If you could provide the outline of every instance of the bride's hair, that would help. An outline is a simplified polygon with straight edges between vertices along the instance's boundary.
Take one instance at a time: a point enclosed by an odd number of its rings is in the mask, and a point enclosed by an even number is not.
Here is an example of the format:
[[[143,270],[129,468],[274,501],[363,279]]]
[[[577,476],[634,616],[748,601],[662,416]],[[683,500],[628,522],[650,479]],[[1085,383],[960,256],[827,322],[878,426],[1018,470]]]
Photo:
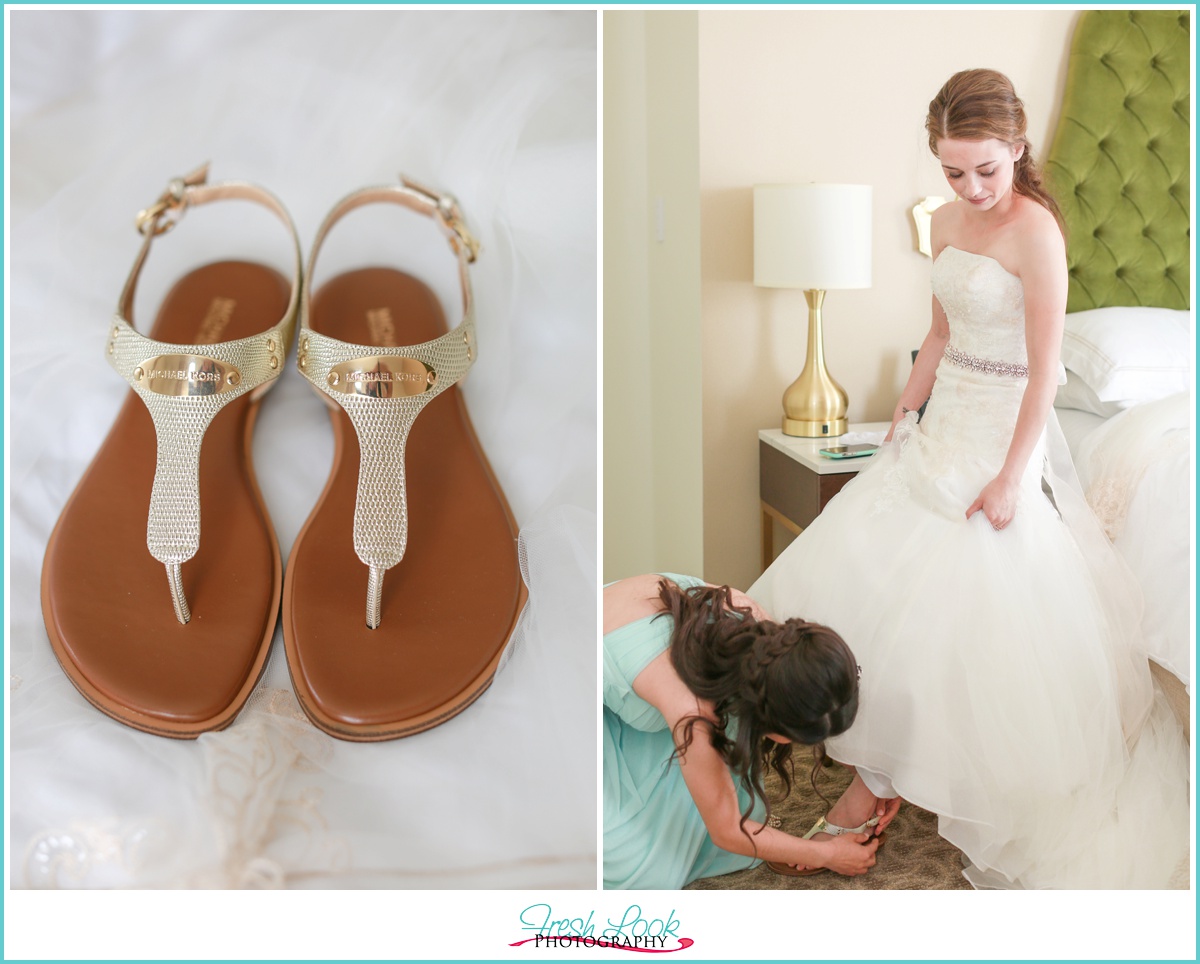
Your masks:
[[[1025,150],[1015,167],[1013,185],[1014,190],[1044,206],[1055,218],[1065,238],[1066,229],[1059,205],[1043,185],[1042,172],[1032,156],[1032,148],[1026,136],[1027,123],[1022,101],[1017,96],[1010,80],[1003,73],[988,69],[973,69],[955,73],[944,85],[930,104],[925,126],[929,136],[929,145],[934,157],[938,156],[937,142],[941,139],[972,140],[996,139],[1013,145],[1022,144]]]
[[[825,626],[794,618],[781,623],[756,619],[748,608],[734,606],[729,587],[696,586],[685,590],[665,578],[659,585],[660,600],[674,624],[669,648],[672,666],[689,691],[714,705],[716,721],[698,715],[682,719],[675,729],[676,756],[684,755],[692,742],[697,723],[709,729],[711,743],[747,791],[751,800],[741,819],[742,831],[757,798],[762,799],[770,816],[770,804],[762,784],[765,765],[780,775],[784,798],[792,786],[791,760],[792,744],[779,744],[767,737],[768,732],[814,747],[814,761],[824,760],[823,740],[846,730],[854,720],[858,703],[858,675],[853,653],[837,633]],[[811,778],[815,789],[816,761]]]

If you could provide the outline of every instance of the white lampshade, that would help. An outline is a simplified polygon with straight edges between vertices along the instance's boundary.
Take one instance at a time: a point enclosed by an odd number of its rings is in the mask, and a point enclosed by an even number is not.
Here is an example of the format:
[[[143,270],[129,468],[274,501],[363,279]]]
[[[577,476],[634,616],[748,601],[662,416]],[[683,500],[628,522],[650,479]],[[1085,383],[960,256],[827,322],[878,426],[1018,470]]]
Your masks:
[[[866,185],[817,184],[786,184],[754,186],[754,281],[757,286],[827,290],[871,287],[872,186]]]

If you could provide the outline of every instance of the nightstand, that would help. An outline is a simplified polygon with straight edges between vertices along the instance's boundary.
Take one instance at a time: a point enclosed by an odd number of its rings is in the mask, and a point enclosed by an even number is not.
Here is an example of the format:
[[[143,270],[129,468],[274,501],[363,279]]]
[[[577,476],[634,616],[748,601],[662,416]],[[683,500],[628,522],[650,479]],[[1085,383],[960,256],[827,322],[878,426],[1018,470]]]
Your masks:
[[[869,464],[873,456],[850,459],[832,459],[819,455],[819,449],[841,443],[837,438],[800,438],[784,435],[780,429],[759,430],[760,482],[760,501],[762,513],[762,564],[764,571],[774,559],[773,522],[779,522],[785,529],[797,535],[815,519],[834,495],[864,467]],[[849,432],[886,432],[891,422],[850,424]]]

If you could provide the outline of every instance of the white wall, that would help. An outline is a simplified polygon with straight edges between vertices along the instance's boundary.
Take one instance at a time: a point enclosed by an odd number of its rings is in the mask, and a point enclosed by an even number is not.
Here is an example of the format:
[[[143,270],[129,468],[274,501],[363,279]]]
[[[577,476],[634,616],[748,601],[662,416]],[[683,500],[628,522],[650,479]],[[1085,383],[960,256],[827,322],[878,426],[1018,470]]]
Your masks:
[[[951,193],[927,147],[923,125],[928,103],[952,72],[971,67],[993,67],[1008,74],[1026,105],[1035,157],[1044,158],[1061,99],[1074,10],[715,11],[699,13],[701,261],[703,375],[704,577],[744,588],[760,573],[757,429],[779,426],[782,392],[804,365],[807,313],[802,292],[753,287],[752,187],[755,183],[820,181],[871,184],[874,188],[873,287],[862,290],[829,292],[824,305],[826,358],[830,371],[849,393],[851,421],[888,420],[910,367],[909,352],[919,345],[929,325],[929,259],[916,253],[909,210],[922,196]]]
[[[703,570],[701,379],[698,52],[698,18],[695,12],[607,12],[604,19],[604,226],[604,580],[650,571],[672,571],[699,575]],[[661,204],[661,240],[656,211]]]

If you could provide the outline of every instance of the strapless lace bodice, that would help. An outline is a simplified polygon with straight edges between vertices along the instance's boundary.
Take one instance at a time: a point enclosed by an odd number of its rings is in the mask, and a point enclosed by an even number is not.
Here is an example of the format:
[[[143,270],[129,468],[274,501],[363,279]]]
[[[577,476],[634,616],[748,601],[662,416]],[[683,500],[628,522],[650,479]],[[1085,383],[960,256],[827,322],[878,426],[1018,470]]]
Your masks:
[[[896,427],[895,436],[902,451],[891,468],[882,496],[873,508],[882,512],[909,498],[949,518],[963,518],[968,505],[1001,469],[1008,451],[1028,380],[1023,283],[993,258],[946,246],[933,264],[932,288],[947,316],[951,336],[938,366],[927,409],[918,426],[917,413],[911,413]],[[1024,494],[1040,497],[1042,450],[1040,442],[1028,461],[1022,478]]]
[[[1024,293],[1021,280],[1007,271],[993,258],[947,246],[942,250],[934,264],[932,274],[933,291],[946,313],[950,328],[950,344],[958,351],[979,359],[1022,365],[1027,364],[1025,337]]]

